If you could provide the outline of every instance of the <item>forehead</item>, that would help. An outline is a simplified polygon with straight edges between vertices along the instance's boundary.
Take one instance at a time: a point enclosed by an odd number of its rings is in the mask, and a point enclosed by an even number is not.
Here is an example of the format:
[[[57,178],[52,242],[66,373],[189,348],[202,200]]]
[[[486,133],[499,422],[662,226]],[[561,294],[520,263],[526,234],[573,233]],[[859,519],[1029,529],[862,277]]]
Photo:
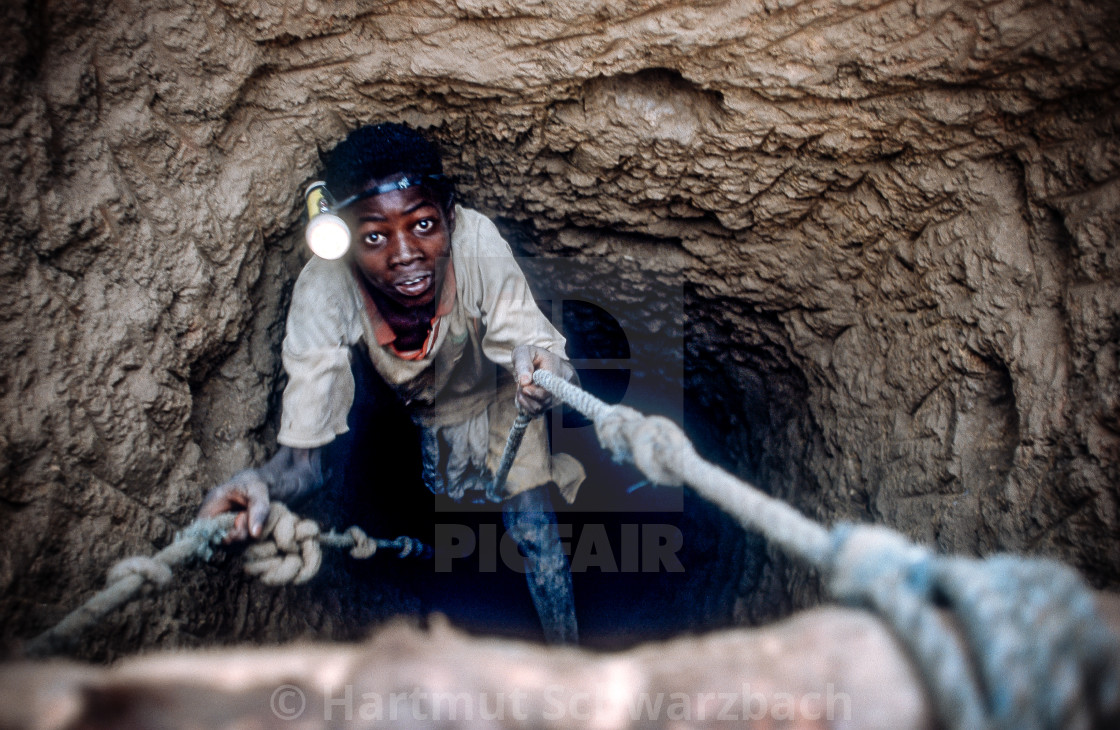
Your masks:
[[[394,190],[362,199],[349,206],[350,214],[359,219],[372,217],[385,218],[420,210],[430,207],[439,208],[437,201],[423,186],[413,186],[403,189]]]

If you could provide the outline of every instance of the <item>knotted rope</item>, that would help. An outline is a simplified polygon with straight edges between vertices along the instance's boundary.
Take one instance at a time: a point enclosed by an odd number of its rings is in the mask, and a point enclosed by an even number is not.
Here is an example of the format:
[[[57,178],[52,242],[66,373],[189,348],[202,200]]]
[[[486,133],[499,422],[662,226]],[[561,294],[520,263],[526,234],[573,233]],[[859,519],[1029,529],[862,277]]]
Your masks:
[[[666,418],[645,416],[625,406],[611,406],[547,371],[536,371],[533,381],[593,420],[601,444],[619,461],[633,462],[653,483],[689,486],[803,562],[820,571],[830,592],[843,602],[877,610],[911,654],[931,690],[940,718],[950,727],[1006,730],[1055,728],[1086,729],[1120,721],[1120,642],[1101,623],[1090,590],[1073,570],[1054,562],[1002,554],[982,560],[938,556],[884,527],[840,525],[829,530],[700,457],[680,428]],[[29,655],[46,655],[71,645],[84,629],[133,596],[146,583],[162,586],[171,578],[171,568],[196,556],[207,559],[232,525],[233,515],[195,521],[154,557],[124,559],[110,571],[107,587],[27,646]],[[322,544],[348,549],[355,558],[367,558],[383,547],[398,550],[401,557],[430,550],[407,536],[392,541],[371,539],[358,528],[323,534],[315,522],[299,518],[280,503],[273,503],[260,542],[246,550],[245,569],[270,585],[306,582],[319,571]],[[507,475],[528,420],[519,416],[511,432],[494,483],[499,486]],[[951,609],[971,650],[970,656],[935,608],[938,604]]]
[[[979,560],[938,556],[884,527],[840,525],[829,530],[700,457],[679,427],[667,419],[647,416],[624,406],[611,406],[549,372],[536,371],[534,381],[593,421],[601,445],[619,462],[631,462],[653,482],[665,485],[687,485],[725,510],[744,527],[755,530],[793,556],[822,573],[829,591],[841,601],[878,611],[911,654],[929,687],[942,722],[951,728],[1017,730],[1102,727],[1120,720],[1120,643],[1099,618],[1090,590],[1074,571],[1056,562],[1005,555]],[[969,656],[934,606],[939,603],[952,610],[973,653]]]
[[[137,556],[124,559],[115,564],[108,574],[106,587],[69,614],[61,621],[29,642],[25,652],[30,656],[44,656],[60,652],[72,646],[84,631],[114,609],[132,599],[147,582],[161,588],[170,581],[174,567],[196,558],[209,561],[214,546],[221,542],[233,524],[234,515],[226,514],[216,518],[196,520],[177,533],[173,542],[151,557]]]
[[[121,560],[109,570],[106,587],[69,614],[61,621],[29,642],[24,650],[28,656],[39,657],[55,654],[72,647],[86,630],[114,609],[130,601],[146,583],[161,589],[171,581],[173,568],[194,558],[208,561],[233,524],[236,515],[229,513],[213,518],[199,518],[178,533],[172,543],[151,557],[135,556]],[[360,559],[369,558],[381,549],[395,550],[401,559],[408,556],[431,557],[431,548],[406,535],[390,540],[372,538],[355,525],[340,534],[333,530],[324,534],[317,523],[294,514],[282,502],[271,502],[269,517],[258,541],[245,550],[244,570],[269,585],[299,584],[307,582],[318,572],[322,561],[321,545],[349,550],[351,556]]]
[[[318,573],[322,560],[321,545],[349,550],[349,554],[356,559],[370,558],[380,549],[396,550],[398,557],[418,556],[429,557],[432,551],[417,539],[403,536],[390,540],[372,538],[355,525],[341,533],[334,532],[322,533],[318,522],[295,515],[282,502],[271,502],[268,518],[257,541],[246,549],[244,556],[244,568],[247,573],[258,577],[261,582],[272,586],[306,583]]]

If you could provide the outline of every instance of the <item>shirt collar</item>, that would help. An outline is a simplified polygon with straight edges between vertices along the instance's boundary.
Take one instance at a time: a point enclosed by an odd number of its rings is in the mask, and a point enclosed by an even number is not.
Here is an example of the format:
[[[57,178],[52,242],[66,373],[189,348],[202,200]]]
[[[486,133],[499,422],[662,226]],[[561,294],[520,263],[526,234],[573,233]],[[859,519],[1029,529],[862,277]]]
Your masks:
[[[375,303],[361,279],[361,274],[356,265],[352,265],[351,269],[363,297],[366,313],[372,327],[377,344],[382,347],[391,346],[398,337],[382,316]],[[431,322],[433,336],[436,331],[435,325],[439,319],[452,311],[456,295],[456,282],[453,262],[449,260],[446,267],[439,302]],[[420,352],[419,357],[423,357],[429,349],[434,337],[429,336]]]

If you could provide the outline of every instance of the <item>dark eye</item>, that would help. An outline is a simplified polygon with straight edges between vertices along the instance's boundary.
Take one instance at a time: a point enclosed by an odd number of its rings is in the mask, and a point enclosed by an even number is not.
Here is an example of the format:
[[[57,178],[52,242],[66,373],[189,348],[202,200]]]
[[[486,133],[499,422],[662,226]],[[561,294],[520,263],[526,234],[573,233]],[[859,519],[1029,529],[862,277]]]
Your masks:
[[[435,220],[430,218],[426,218],[419,221],[416,225],[417,229],[422,232],[426,232],[432,229],[435,225]]]
[[[363,244],[367,246],[377,246],[384,242],[384,237],[380,234],[376,232],[371,232],[364,235],[362,239]]]

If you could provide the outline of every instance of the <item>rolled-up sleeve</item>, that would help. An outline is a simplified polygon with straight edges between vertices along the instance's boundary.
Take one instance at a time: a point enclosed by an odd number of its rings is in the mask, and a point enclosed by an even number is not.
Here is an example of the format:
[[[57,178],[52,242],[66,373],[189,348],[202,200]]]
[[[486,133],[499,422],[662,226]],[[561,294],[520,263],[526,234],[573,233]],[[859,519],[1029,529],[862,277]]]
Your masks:
[[[482,283],[480,306],[484,331],[482,342],[483,352],[488,359],[508,369],[512,369],[512,350],[519,345],[534,345],[547,349],[565,359],[565,339],[543,314],[537,305],[523,273],[507,244],[491,221],[482,217],[478,224],[477,274]]]
[[[354,341],[348,272],[340,263],[312,259],[301,273],[294,288],[282,350],[282,361],[289,380],[283,393],[280,431],[277,440],[280,444],[294,448],[312,448],[324,445],[348,430],[347,417],[354,398],[354,383],[350,365],[350,348]]]

